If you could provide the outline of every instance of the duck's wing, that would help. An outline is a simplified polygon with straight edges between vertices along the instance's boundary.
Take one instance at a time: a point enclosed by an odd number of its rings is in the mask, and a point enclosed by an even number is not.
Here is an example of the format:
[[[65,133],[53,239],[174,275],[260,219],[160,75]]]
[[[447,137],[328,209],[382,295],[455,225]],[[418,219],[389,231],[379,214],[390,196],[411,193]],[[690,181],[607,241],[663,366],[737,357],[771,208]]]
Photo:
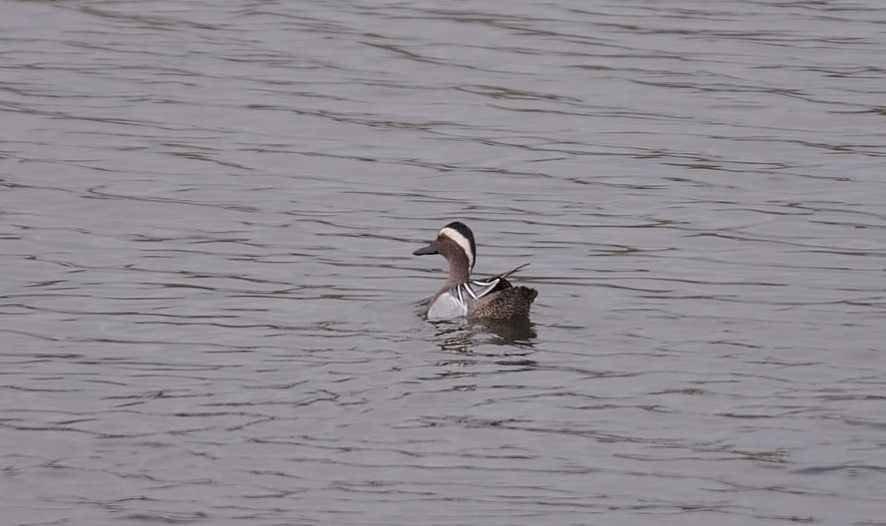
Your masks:
[[[462,302],[466,304],[472,303],[495,290],[501,280],[499,279],[491,280],[475,280],[464,283],[454,288],[451,292]]]
[[[500,278],[494,278],[489,280],[475,280],[462,284],[457,287],[457,293],[461,299],[464,299],[466,303],[471,303],[489,294],[497,289],[504,280]]]
[[[513,287],[505,278],[510,275],[527,266],[529,264],[523,264],[513,269],[484,280],[473,280],[469,282],[458,285],[453,291],[460,300],[470,303],[490,294],[493,292]]]
[[[480,300],[488,297],[493,293],[513,287],[505,278],[510,275],[527,266],[529,264],[524,264],[511,270],[484,280],[474,280],[457,285],[440,295],[433,304],[429,312],[429,317],[453,317],[466,315],[471,305]]]

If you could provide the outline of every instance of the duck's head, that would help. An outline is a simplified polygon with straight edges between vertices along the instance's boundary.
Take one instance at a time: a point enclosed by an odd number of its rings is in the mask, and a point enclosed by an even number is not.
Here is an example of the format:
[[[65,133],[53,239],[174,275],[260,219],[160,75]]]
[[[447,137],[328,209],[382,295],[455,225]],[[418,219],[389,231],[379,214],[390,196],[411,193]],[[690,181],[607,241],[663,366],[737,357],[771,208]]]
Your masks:
[[[469,272],[473,269],[476,253],[476,247],[472,231],[463,223],[456,221],[447,225],[439,231],[436,239],[428,245],[413,252],[414,255],[426,255],[439,254],[445,257],[451,264],[456,263],[464,264]]]

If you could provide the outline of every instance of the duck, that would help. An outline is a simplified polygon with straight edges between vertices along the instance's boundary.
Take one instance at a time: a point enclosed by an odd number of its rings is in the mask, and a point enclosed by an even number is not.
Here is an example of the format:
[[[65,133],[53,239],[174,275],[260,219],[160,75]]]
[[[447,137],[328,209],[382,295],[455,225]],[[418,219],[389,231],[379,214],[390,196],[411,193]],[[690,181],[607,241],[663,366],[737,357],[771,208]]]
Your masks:
[[[447,260],[449,267],[448,279],[430,300],[427,315],[428,320],[449,320],[459,318],[500,320],[521,319],[528,319],[530,307],[538,293],[535,289],[524,286],[513,286],[506,278],[527,265],[522,265],[484,280],[472,280],[471,276],[476,258],[476,245],[473,233],[463,222],[455,221],[442,228],[430,244],[413,252],[413,255],[441,255]]]

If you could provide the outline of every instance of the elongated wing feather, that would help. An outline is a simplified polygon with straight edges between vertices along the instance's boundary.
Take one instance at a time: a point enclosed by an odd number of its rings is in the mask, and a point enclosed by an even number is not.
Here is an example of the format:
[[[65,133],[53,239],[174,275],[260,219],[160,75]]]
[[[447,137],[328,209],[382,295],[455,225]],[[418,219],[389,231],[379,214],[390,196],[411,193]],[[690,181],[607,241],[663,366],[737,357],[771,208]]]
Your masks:
[[[499,279],[504,278],[524,268],[530,264],[526,263],[506,272],[504,272],[489,278],[487,281],[491,281]]]
[[[501,280],[499,279],[492,279],[494,280],[482,281],[477,280],[462,284],[458,288],[463,295],[464,299],[469,302],[473,302],[495,290]]]

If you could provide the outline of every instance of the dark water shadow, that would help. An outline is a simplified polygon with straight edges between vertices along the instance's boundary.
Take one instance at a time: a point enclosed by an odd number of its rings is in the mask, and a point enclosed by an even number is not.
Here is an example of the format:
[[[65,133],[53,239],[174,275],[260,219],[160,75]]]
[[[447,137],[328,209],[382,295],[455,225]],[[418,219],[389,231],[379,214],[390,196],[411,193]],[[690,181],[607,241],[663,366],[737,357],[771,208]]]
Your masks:
[[[474,323],[473,326],[481,327],[484,331],[496,336],[491,343],[502,345],[519,345],[532,347],[537,336],[534,325],[529,318],[519,318],[508,320],[482,320]]]
[[[451,353],[464,354],[473,354],[474,345],[480,343],[504,346],[516,346],[524,349],[533,347],[537,336],[533,323],[527,318],[508,320],[478,320],[438,321],[432,322],[436,329],[435,339],[440,350]]]

